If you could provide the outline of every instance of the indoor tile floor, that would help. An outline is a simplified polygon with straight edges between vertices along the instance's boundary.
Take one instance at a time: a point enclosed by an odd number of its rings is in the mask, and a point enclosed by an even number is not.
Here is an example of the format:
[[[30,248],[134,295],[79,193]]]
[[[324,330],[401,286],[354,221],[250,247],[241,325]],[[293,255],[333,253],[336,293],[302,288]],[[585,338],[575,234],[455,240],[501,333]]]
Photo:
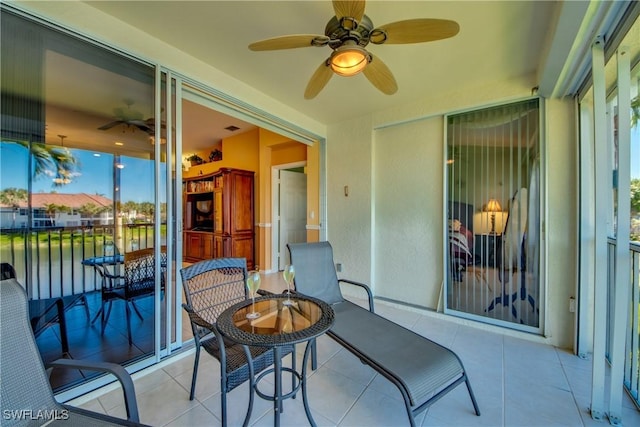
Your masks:
[[[588,410],[590,398],[591,362],[554,347],[480,329],[430,313],[417,312],[377,301],[376,312],[454,350],[461,358],[467,370],[482,413],[480,417],[475,416],[466,388],[462,385],[447,395],[418,417],[418,425],[427,426],[597,426],[609,425],[591,419]],[[312,413],[318,426],[398,426],[409,425],[401,395],[389,382],[326,336],[318,338],[319,369],[309,372],[308,391]],[[190,350],[143,372],[134,375],[141,422],[155,426],[203,426],[220,425],[219,365],[217,361],[205,353],[201,358],[195,401],[188,401],[194,353]],[[125,413],[120,390],[104,392],[99,390],[69,402],[85,408],[122,417]],[[229,426],[241,425],[247,408],[248,386],[243,384],[228,395]],[[301,397],[285,401],[281,422],[283,426],[308,425]],[[254,426],[273,426],[273,410],[270,402],[256,398],[250,424]],[[623,424],[627,426],[640,425],[640,413],[625,394],[624,399]],[[275,275],[266,277],[264,288],[277,291],[281,284]],[[304,347],[299,345],[297,350],[301,361]],[[265,386],[271,385],[267,376]]]

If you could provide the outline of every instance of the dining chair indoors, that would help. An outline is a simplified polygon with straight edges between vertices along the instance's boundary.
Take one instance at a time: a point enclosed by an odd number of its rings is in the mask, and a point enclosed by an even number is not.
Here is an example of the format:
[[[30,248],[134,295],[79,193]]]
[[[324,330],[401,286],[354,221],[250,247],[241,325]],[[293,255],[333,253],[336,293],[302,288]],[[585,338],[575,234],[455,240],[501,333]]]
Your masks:
[[[217,318],[227,308],[248,298],[248,291],[246,287],[247,271],[245,258],[218,258],[198,262],[180,270],[186,302],[182,305],[189,317],[195,342],[196,351],[190,393],[190,400],[194,399],[201,347],[220,362],[220,381],[222,425],[227,426],[226,394],[245,382],[250,380],[250,396],[247,414],[251,413],[254,396],[255,375],[272,365],[274,361],[274,351],[267,347],[249,347],[252,363],[248,362],[243,346],[223,337],[216,327]],[[295,347],[291,345],[282,347],[282,357],[292,354],[292,368],[296,368]],[[292,376],[292,386],[296,379]]]

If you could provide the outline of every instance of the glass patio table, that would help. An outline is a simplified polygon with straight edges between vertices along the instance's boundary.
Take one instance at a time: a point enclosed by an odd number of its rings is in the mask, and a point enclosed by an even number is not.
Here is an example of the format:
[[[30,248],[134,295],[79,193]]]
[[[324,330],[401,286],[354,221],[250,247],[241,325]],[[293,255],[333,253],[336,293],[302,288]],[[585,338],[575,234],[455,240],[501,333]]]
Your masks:
[[[274,354],[274,367],[259,374],[252,383],[255,393],[262,398],[274,402],[274,425],[279,427],[284,399],[295,397],[296,392],[301,388],[306,415],[311,425],[316,426],[309,408],[306,390],[306,373],[308,357],[317,337],[325,333],[334,324],[334,311],[326,302],[299,294],[291,295],[292,305],[283,304],[288,296],[279,294],[255,298],[255,306],[251,300],[246,300],[232,306],[221,313],[217,321],[217,327],[222,335],[244,346],[245,353],[250,360],[251,356],[248,346],[257,346],[273,348]],[[283,346],[299,343],[306,343],[301,372],[297,372],[294,368],[282,367],[281,350]],[[275,390],[273,395],[268,395],[259,390],[258,382],[269,373],[274,373]],[[282,371],[289,372],[295,376],[295,385],[289,393],[282,395]],[[247,314],[255,311],[261,314],[256,318],[247,318]],[[249,412],[244,424],[247,425],[251,414]]]

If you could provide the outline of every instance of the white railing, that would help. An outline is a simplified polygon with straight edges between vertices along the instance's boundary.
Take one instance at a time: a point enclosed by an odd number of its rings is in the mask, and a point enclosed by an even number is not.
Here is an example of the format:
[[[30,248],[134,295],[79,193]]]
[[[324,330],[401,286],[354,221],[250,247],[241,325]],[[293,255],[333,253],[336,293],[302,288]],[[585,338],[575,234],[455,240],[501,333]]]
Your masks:
[[[617,289],[628,293],[629,309],[629,316],[627,324],[625,354],[624,379],[624,387],[636,404],[640,408],[640,377],[639,373],[640,367],[640,243],[633,241],[630,245],[630,276],[629,287]],[[615,255],[616,239],[609,239],[608,246],[608,305],[607,328],[607,357],[609,357],[611,346],[613,307],[616,289],[615,282]]]

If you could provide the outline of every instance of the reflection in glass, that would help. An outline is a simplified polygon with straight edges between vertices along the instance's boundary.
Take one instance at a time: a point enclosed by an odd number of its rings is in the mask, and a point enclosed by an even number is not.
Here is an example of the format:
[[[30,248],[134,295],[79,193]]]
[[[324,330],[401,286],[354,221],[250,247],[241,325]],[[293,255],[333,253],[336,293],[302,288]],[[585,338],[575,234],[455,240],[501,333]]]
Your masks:
[[[479,318],[508,322],[520,328],[524,325],[534,331],[539,327],[540,299],[539,272],[540,180],[539,100],[534,99],[521,102],[453,115],[447,117],[447,216],[448,254],[447,307],[455,312],[465,313]]]
[[[3,203],[11,206],[11,215],[0,215],[0,259],[14,265],[18,279],[25,287],[31,299],[42,300],[64,296],[66,312],[75,319],[69,333],[72,354],[101,354],[102,340],[109,340],[109,362],[128,364],[131,358],[152,354],[154,350],[154,298],[145,298],[136,303],[143,318],[134,330],[133,344],[117,338],[127,329],[120,316],[111,316],[104,337],[89,322],[100,306],[101,276],[90,266],[82,265],[83,260],[108,254],[122,254],[134,247],[134,239],[141,249],[154,246],[154,232],[162,228],[154,225],[156,147],[149,140],[149,132],[154,131],[154,68],[12,13],[4,8],[0,16],[2,112],[1,120],[0,193]],[[38,342],[46,363],[61,356],[60,342],[53,328],[46,328]],[[54,370],[51,379],[55,391],[87,378],[64,376]]]

